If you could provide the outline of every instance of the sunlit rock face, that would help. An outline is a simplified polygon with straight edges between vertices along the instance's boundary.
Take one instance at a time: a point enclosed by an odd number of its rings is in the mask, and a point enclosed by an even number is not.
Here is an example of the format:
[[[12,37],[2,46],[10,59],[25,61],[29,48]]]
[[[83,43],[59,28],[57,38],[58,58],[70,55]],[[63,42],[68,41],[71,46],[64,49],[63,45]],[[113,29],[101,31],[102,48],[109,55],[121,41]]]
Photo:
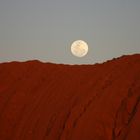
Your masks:
[[[46,63],[42,63],[38,61],[16,62],[0,64],[0,140],[134,140],[140,140],[140,55],[124,56],[101,64],[89,65],[65,65]]]

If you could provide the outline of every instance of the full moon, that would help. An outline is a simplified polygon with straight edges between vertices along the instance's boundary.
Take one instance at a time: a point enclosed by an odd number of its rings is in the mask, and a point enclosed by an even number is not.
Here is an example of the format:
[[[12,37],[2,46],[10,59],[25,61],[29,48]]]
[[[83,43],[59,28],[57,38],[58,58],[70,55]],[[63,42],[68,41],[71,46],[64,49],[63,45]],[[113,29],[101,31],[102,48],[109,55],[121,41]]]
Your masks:
[[[85,41],[81,40],[76,40],[78,41],[74,41],[71,46],[71,51],[74,56],[79,57],[84,57],[88,52],[88,45]]]

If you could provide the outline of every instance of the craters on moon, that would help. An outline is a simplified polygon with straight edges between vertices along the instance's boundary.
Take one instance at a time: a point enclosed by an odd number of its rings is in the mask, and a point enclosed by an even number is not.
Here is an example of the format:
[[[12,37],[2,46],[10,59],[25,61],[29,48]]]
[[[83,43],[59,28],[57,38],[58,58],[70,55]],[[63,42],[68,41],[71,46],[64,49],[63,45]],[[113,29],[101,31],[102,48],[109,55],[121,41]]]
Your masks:
[[[74,41],[71,46],[71,52],[74,56],[79,57],[84,57],[88,52],[88,45],[85,41],[81,40],[76,40],[78,41]]]

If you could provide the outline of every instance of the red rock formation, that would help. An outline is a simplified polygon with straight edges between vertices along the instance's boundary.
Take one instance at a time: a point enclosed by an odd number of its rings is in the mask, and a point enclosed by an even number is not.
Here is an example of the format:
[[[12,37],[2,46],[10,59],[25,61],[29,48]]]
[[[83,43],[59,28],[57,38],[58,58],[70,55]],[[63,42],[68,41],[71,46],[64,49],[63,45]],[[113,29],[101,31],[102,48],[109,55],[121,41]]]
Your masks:
[[[0,64],[0,140],[140,140],[140,55],[125,56],[101,64],[89,65],[67,65],[46,63],[42,63],[38,61],[18,62],[6,63]]]

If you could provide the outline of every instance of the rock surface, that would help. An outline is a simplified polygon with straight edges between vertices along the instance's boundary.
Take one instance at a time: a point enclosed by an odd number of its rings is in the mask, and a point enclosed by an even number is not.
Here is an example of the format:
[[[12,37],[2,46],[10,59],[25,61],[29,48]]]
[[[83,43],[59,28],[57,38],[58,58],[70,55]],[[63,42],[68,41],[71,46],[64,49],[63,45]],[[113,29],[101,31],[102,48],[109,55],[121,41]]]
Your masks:
[[[136,54],[131,56],[126,56],[108,61],[102,64],[88,65],[66,65],[60,64],[42,63],[38,61],[18,62],[4,63],[0,65],[0,140],[140,140],[140,54]]]

